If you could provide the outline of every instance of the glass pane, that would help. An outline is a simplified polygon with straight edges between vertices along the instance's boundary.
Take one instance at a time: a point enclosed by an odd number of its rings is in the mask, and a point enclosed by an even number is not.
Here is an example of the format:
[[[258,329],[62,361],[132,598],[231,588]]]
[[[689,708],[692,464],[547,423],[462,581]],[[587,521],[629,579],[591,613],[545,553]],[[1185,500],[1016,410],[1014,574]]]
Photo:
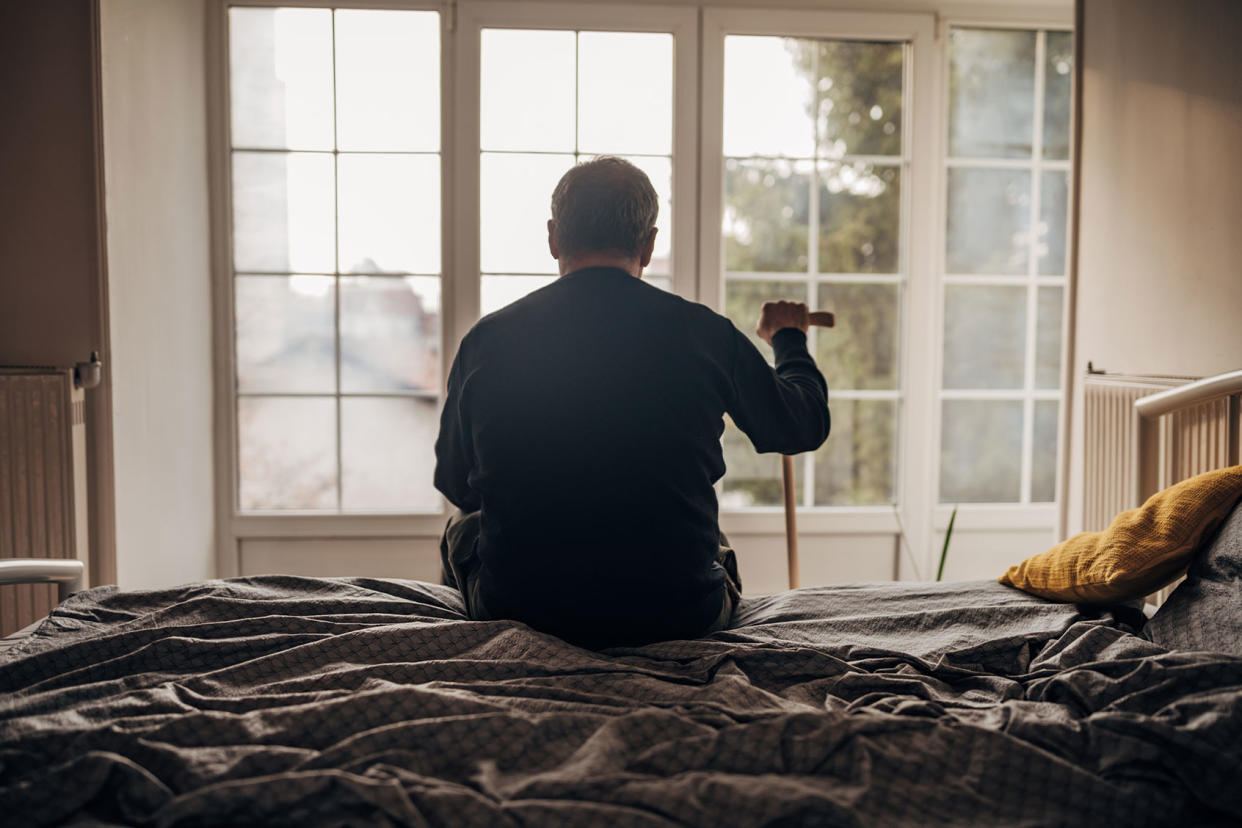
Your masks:
[[[990,30],[953,28],[950,35],[950,120],[949,155],[955,157],[1013,158],[1031,158],[1034,133],[1036,31],[1030,30]]]
[[[1047,32],[1045,47],[1045,87],[1043,137],[1043,157],[1047,159],[1069,159],[1073,57],[1073,36],[1071,32]]]
[[[481,108],[480,139],[483,150],[532,150],[574,152],[575,147],[575,68],[576,36],[574,31],[553,31],[484,29],[481,33]]]
[[[1067,271],[1067,247],[1068,173],[1055,171],[1046,171],[1041,174],[1040,219],[1037,229],[1036,251],[1040,275],[1064,275]]]
[[[1058,446],[1059,418],[1059,403],[1055,401],[1035,401],[1034,406],[1032,473],[1030,499],[1036,503],[1054,502],[1056,493],[1056,466]]]
[[[772,348],[756,336],[755,331],[763,302],[782,300],[807,302],[807,283],[790,281],[728,279],[725,284],[725,314],[739,330],[746,334],[765,357],[772,359]]]
[[[818,66],[817,91],[819,144],[821,155],[836,159],[846,154],[901,155],[901,123],[903,64],[905,48],[903,44],[853,41],[825,41],[818,43]]]
[[[897,402],[889,400],[837,400],[831,404],[832,423],[830,439],[815,454],[815,506],[853,506],[890,504],[895,502],[894,477],[896,454],[896,436]]]
[[[341,400],[342,432],[342,508],[348,510],[439,511],[442,501],[434,488],[432,471],[435,467],[434,444],[438,430],[438,400],[431,398],[347,398]]]
[[[1018,389],[1024,387],[1027,291],[1025,287],[953,284],[945,287],[944,348],[943,387],[947,389]]]
[[[240,507],[245,510],[290,509],[333,509],[337,508],[336,471],[336,406],[333,398],[282,398],[242,397],[238,400]]]
[[[810,164],[779,161],[745,161],[730,159],[725,162],[725,203],[722,223],[725,269],[731,272],[790,272],[805,273],[808,267]]]
[[[332,150],[333,146],[333,57],[331,11],[315,9],[230,8],[229,12],[231,125],[233,146],[264,149],[305,149]]]
[[[814,96],[812,69],[813,42],[776,37],[736,36],[725,37],[724,64],[724,108],[723,146],[725,156],[764,155],[794,157],[812,157],[815,131],[811,113]]]
[[[726,417],[726,427],[723,437],[723,453],[727,471],[723,479],[719,506],[723,509],[733,509],[757,506],[780,506],[783,501],[782,479],[780,453],[757,454],[746,436]]]
[[[235,270],[250,272],[333,272],[335,257],[333,156],[329,154],[233,152],[233,230]]]
[[[1031,172],[1022,170],[952,168],[948,172],[948,214],[946,264],[949,273],[975,273],[1001,275],[1028,273]]]
[[[551,195],[560,178],[574,163],[573,155],[503,155],[484,153],[481,159],[481,266],[483,272],[557,274],[557,266],[548,249],[546,224],[550,216]]]
[[[334,317],[335,301],[332,277],[297,275],[290,277],[262,276],[238,276],[235,282],[237,384],[239,391],[279,393],[305,392],[334,393],[336,389],[335,372]]]
[[[817,309],[837,310],[836,325],[833,329],[816,329],[816,360],[831,389],[884,390],[896,389],[898,377],[898,286],[893,284],[851,284],[831,283],[818,286]]]
[[[339,159],[339,255],[341,272],[372,273],[438,273],[440,268],[440,165],[438,156],[426,155],[340,154]]]
[[[1062,317],[1063,305],[1063,290],[1059,287],[1040,287],[1038,291],[1036,346],[1035,387],[1039,389],[1058,389],[1061,385]]]
[[[895,273],[899,271],[900,229],[900,170],[896,167],[875,166],[870,164],[830,162],[819,166],[819,272],[824,273]]]
[[[500,309],[536,290],[555,282],[556,276],[483,275],[482,279],[480,303],[482,315],[487,315]]]
[[[667,275],[671,272],[672,208],[671,202],[672,180],[672,164],[670,158],[629,157],[628,160],[646,173],[658,195],[657,235],[652,260],[644,272],[656,275]]]
[[[1021,451],[1023,420],[1023,404],[1019,401],[979,401],[945,400],[942,407],[940,503],[976,502],[1017,502],[1020,497]]]
[[[440,281],[438,277],[342,277],[340,284],[341,387],[343,392],[379,391],[383,392],[416,390],[435,391],[439,390],[440,338]]]
[[[339,150],[438,151],[440,143],[439,99],[440,87],[439,14],[427,11],[336,10],[335,25],[336,41],[337,135]]]
[[[648,277],[644,272],[643,276],[643,280],[651,285],[667,292],[672,292],[672,288],[671,279],[664,277]]]
[[[578,43],[578,150],[584,153],[610,153],[672,154],[673,63],[673,36],[665,33],[581,32]]]

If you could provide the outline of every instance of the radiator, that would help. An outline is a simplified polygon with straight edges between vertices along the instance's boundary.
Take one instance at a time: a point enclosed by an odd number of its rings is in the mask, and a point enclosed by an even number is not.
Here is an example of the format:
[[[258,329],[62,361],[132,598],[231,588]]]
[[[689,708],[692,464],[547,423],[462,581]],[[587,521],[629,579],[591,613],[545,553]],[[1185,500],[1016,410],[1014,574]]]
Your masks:
[[[0,368],[0,558],[21,557],[79,559],[87,563],[87,523],[84,392],[74,386],[72,370]],[[56,586],[49,584],[0,586],[0,635],[8,635],[47,614],[56,604]]]

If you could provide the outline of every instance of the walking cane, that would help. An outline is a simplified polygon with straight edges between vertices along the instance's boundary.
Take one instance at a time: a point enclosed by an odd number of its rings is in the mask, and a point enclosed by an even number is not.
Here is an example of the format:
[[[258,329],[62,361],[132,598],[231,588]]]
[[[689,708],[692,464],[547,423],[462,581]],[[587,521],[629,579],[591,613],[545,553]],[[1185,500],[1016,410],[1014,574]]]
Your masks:
[[[796,492],[793,456],[782,454],[782,477],[789,589],[798,589],[799,581],[796,518]],[[810,325],[832,328],[835,322],[833,313],[825,311],[816,311],[809,314]]]

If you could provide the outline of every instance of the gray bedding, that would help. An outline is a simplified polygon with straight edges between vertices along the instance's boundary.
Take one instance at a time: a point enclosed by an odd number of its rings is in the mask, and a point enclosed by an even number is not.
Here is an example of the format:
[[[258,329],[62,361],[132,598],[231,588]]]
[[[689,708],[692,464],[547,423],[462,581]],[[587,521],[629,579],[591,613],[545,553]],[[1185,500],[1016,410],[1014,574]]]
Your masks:
[[[929,585],[883,584],[807,589],[744,601],[732,629],[709,638],[599,653],[581,650],[513,622],[468,622],[456,591],[413,581],[260,577],[207,582],[159,592],[89,591],[72,597],[0,664],[0,824],[113,823],[162,825],[311,824],[436,825],[853,825],[928,824],[1115,825],[1234,824],[1242,820],[1242,657],[1170,650],[1132,634],[1139,617],[1048,603],[992,582]]]

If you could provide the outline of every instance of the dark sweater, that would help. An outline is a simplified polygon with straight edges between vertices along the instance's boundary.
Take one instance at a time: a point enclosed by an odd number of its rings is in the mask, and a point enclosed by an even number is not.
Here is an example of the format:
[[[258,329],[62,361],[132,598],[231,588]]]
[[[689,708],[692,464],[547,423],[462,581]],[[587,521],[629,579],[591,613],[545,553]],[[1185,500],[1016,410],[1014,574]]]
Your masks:
[[[773,336],[776,370],[728,319],[613,268],[587,268],[574,272],[479,321],[465,337],[451,368],[437,445],[436,487],[460,510],[482,512],[480,594],[487,612],[588,644],[632,643],[700,634],[720,612],[725,574],[718,563],[718,506],[713,484],[726,472],[720,440],[726,411],[761,452],[799,453],[819,447],[830,427],[826,384],[807,350],[805,333],[789,327]]]

